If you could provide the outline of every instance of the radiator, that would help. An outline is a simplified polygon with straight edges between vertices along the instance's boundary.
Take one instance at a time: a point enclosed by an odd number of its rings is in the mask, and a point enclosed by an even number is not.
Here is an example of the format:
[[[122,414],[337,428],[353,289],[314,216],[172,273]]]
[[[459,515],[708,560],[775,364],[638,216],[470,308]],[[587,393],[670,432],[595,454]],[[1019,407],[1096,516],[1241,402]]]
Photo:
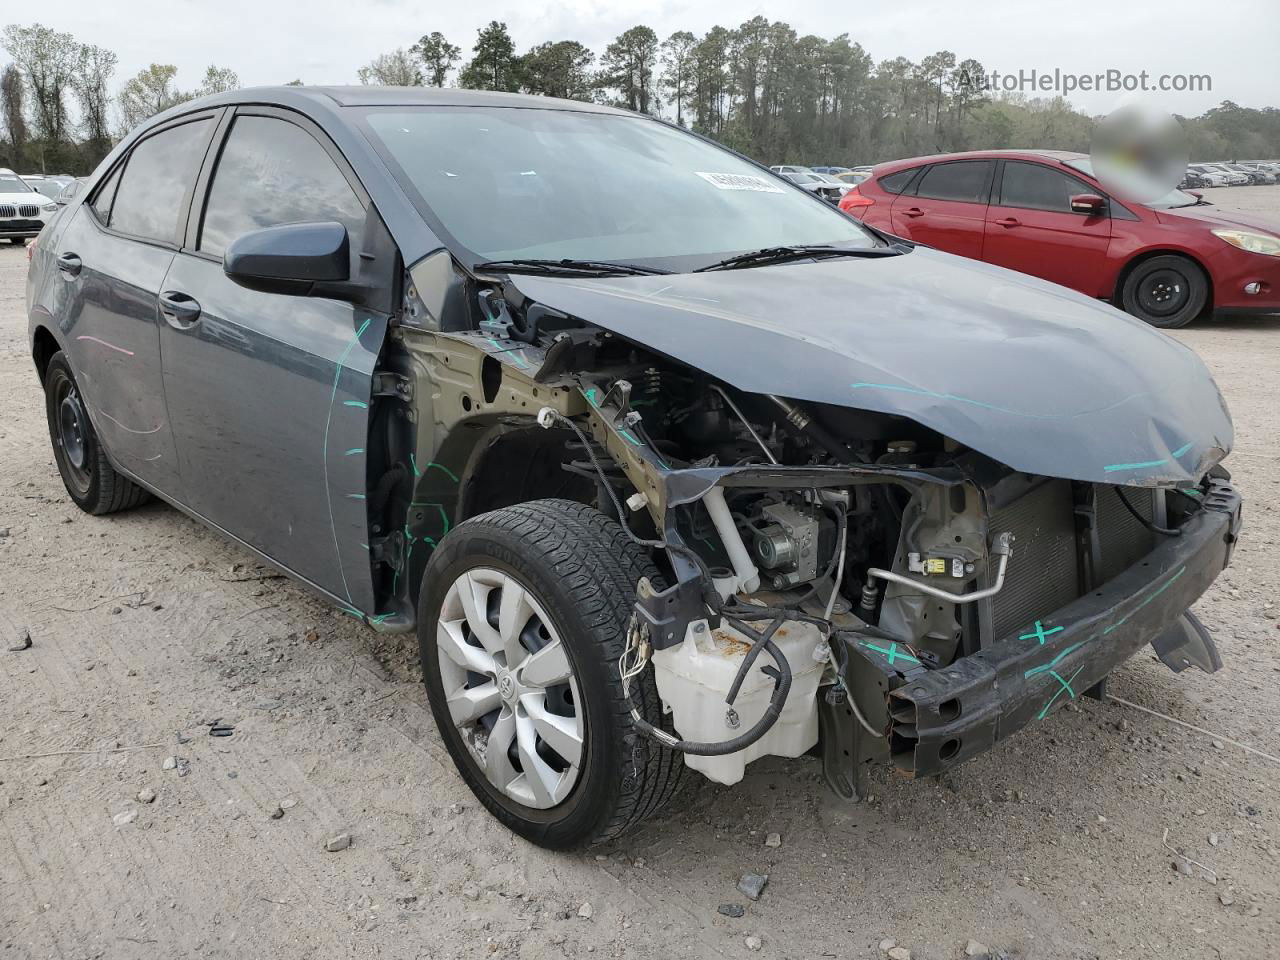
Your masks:
[[[1063,480],[1048,480],[993,515],[991,522],[992,535],[1010,531],[1015,538],[1004,589],[993,599],[991,609],[991,638],[998,640],[1045,617],[1079,597],[1083,591],[1077,559],[1076,527],[1071,482]],[[1099,586],[1135,563],[1154,548],[1154,535],[1125,508],[1113,486],[1096,485],[1096,513],[1101,559],[1097,580]],[[1125,494],[1144,519],[1153,519],[1153,491],[1126,487]]]
[[[1075,543],[1075,525],[1071,484],[1064,480],[1051,480],[1043,483],[993,515],[990,526],[993,537],[1004,532],[1011,532],[1015,539],[1004,587],[992,600],[992,638],[998,640],[1019,627],[1026,626],[1079,597],[1081,593]]]

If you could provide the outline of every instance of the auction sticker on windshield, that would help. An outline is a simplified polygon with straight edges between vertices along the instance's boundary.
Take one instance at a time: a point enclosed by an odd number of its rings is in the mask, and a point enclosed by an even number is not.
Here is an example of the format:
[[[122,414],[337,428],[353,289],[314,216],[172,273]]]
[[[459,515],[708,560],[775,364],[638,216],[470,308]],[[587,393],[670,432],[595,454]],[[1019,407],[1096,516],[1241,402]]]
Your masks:
[[[771,183],[765,178],[753,175],[703,172],[695,171],[697,175],[721,190],[743,190],[760,192],[779,193],[783,192],[782,188]]]

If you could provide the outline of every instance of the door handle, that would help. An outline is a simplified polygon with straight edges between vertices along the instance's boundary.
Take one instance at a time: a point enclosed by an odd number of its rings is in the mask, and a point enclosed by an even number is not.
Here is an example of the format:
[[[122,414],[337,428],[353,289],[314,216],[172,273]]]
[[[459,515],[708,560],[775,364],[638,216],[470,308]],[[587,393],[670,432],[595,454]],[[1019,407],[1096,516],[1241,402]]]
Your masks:
[[[72,277],[79,275],[83,267],[82,261],[78,255],[69,252],[60,254],[57,258],[57,266],[60,271]]]
[[[187,329],[196,323],[200,318],[201,308],[198,302],[188,295],[177,291],[165,291],[159,295],[160,310],[166,321],[172,326],[178,329]]]
[[[917,207],[912,207],[903,211],[904,216],[912,218],[923,216],[925,211]]]
[[[996,224],[1006,228],[1016,227],[1020,225],[1020,221],[1015,218],[1008,217],[995,220]]]

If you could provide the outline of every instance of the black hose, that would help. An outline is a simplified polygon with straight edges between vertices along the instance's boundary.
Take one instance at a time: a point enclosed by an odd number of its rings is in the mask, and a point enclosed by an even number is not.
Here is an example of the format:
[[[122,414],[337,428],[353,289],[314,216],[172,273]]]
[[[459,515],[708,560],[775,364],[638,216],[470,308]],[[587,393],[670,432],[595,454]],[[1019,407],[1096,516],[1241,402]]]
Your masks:
[[[725,618],[742,632],[751,638],[753,642],[750,650],[744,658],[737,672],[726,697],[725,704],[732,706],[751,667],[763,649],[763,645],[766,640],[770,640],[783,623],[785,618],[780,616],[773,620],[763,634],[759,634],[740,620],[731,617]]]
[[[788,661],[771,639],[764,639],[761,645],[770,655],[778,666],[778,675],[775,679],[775,688],[763,715],[751,728],[738,736],[726,741],[714,743],[681,740],[672,742],[667,734],[641,718],[637,709],[628,692],[628,699],[632,708],[634,726],[663,745],[680,752],[697,756],[723,756],[738,752],[760,740],[777,721],[787,700],[792,683],[792,674]]]
[[[1120,486],[1115,486],[1115,491],[1126,508],[1144,527],[1156,533],[1168,536],[1181,536],[1182,530],[1162,527],[1143,517],[1126,496]]]

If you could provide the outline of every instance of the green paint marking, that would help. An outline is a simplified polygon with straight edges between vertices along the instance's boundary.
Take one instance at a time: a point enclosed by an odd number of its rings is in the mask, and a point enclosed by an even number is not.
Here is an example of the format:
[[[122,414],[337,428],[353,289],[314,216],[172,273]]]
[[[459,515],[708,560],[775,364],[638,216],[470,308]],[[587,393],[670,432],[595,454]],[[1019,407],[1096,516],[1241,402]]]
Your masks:
[[[1168,462],[1167,458],[1158,460],[1130,463],[1123,463],[1107,465],[1102,469],[1107,472],[1112,472],[1134,470],[1156,467],[1166,465]]]
[[[364,501],[367,497],[363,494],[352,493],[346,495],[346,499],[360,500]]]
[[[371,617],[353,607],[341,606],[338,608],[343,612],[363,622],[371,624],[380,624],[391,618],[395,614],[391,613],[386,613]]]
[[[1181,457],[1185,454],[1192,448],[1193,444],[1192,442],[1188,442],[1187,444],[1172,452],[1171,456],[1176,459]]]
[[[363,409],[368,409],[368,404],[362,401],[348,400],[344,402],[344,406],[353,407]]]
[[[486,337],[487,341],[491,345],[499,352],[509,354],[516,364],[522,368],[528,368],[529,365],[522,355],[523,347],[504,347],[492,337]]]
[[[411,452],[410,457],[411,467],[413,471],[415,478],[419,478],[423,475],[422,471],[418,468],[414,454]]]
[[[339,385],[341,373],[347,358],[371,323],[373,318],[367,318],[359,328],[336,362],[330,400],[324,430],[322,452],[322,465],[331,525],[331,532],[338,560],[338,565],[346,600],[351,601],[349,586],[346,580],[341,554],[341,548],[336,530],[328,472],[328,443],[333,410]]]
[[[1038,720],[1043,720],[1054,703],[1065,689],[1069,694],[1071,699],[1075,699],[1075,693],[1070,685],[1083,670],[1084,666],[1080,666],[1067,680],[1063,680],[1056,672],[1051,672],[1060,685],[1058,689],[1046,704],[1038,716]]]
[[[1046,631],[1043,627],[1040,620],[1037,620],[1034,625],[1034,629],[1032,633],[1020,635],[1018,639],[1029,639],[1034,638],[1038,639],[1039,645],[1044,646],[1047,637],[1063,630],[1062,626],[1054,627]]]
[[[1201,497],[1202,493],[1199,489],[1191,488],[1184,488],[1179,490],[1179,492],[1185,495],[1196,498]]]
[[[874,644],[869,641],[863,641],[863,645],[867,648],[885,655],[890,665],[893,665],[897,659],[902,659],[910,663],[919,664],[919,660],[907,653],[899,651],[897,642],[893,642],[888,649]]]
[[[434,462],[430,462],[425,465],[424,470],[437,469],[446,474],[454,483],[458,483],[459,479],[456,474],[444,465]]]
[[[360,545],[362,549],[368,551],[369,547],[367,543],[361,543]]]
[[[1024,673],[1024,679],[1029,678],[1034,675],[1042,672],[1051,671],[1056,664],[1068,655],[1090,641],[1086,640],[1072,645],[1066,648],[1056,655],[1052,660],[1047,663],[1029,670]]]
[[[364,454],[364,448],[352,448],[345,451],[344,456],[348,456],[359,455]]]
[[[1124,624],[1134,615],[1158,597],[1186,572],[1186,566],[1180,569],[1161,586],[1147,597],[1144,601],[1127,614],[1121,620],[1103,630],[1103,635],[1107,635]]]

